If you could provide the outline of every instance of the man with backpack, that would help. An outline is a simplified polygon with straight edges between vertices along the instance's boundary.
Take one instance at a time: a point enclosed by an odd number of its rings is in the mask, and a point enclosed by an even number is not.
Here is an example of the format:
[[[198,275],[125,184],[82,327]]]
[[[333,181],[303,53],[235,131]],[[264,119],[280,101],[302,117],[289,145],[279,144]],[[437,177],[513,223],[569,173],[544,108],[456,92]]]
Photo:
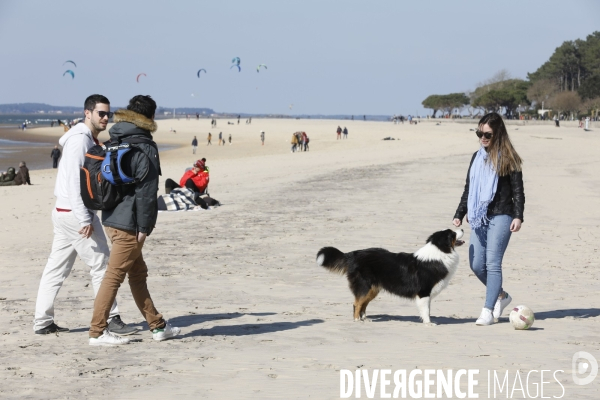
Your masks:
[[[122,200],[111,210],[104,210],[102,214],[102,223],[112,244],[112,248],[105,277],[96,297],[89,335],[89,344],[107,346],[126,344],[130,340],[112,334],[107,322],[111,305],[116,297],[117,291],[127,276],[133,298],[149,326],[154,340],[159,341],[171,338],[180,334],[180,328],[171,326],[156,309],[148,291],[147,282],[148,269],[143,259],[142,250],[145,239],[154,229],[158,213],[157,196],[160,171],[160,162],[156,145],[152,140],[152,134],[157,128],[154,118],[156,107],[155,101],[149,96],[138,95],[131,99],[126,110],[118,110],[115,114],[115,124],[109,131],[111,142],[127,143],[128,139],[135,141],[132,150],[122,157],[120,167],[127,176],[134,178],[134,182],[120,187]]]
[[[63,283],[70,273],[78,255],[90,268],[94,293],[97,293],[105,273],[109,255],[108,244],[98,217],[84,206],[80,190],[80,169],[83,165],[86,151],[98,142],[98,135],[105,130],[111,114],[109,100],[104,96],[96,94],[88,97],[84,104],[85,119],[67,132],[58,140],[63,149],[63,154],[57,175],[54,192],[56,203],[52,213],[52,220],[54,228],[54,235],[51,252],[41,278],[36,303],[34,322],[34,330],[36,334],[48,334],[70,330],[56,325],[54,317],[54,302]],[[109,328],[112,332],[122,335],[127,335],[137,332],[137,328],[127,326],[121,321],[116,303],[114,300],[109,306]]]

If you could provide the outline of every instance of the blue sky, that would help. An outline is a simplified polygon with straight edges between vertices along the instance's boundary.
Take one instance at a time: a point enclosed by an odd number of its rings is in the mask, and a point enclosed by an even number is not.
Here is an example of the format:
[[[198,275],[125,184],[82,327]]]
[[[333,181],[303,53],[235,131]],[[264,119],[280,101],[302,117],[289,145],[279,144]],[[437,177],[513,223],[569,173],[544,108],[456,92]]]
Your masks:
[[[524,78],[539,67],[563,41],[583,38],[599,28],[600,2],[594,1],[412,1],[260,1],[74,1],[0,0],[0,103],[41,102],[56,105],[80,105],[88,94],[99,93],[106,95],[114,106],[123,105],[135,94],[149,94],[164,107],[209,107],[219,112],[303,114],[410,114],[423,111],[421,101],[429,95],[471,90],[501,69],[506,69],[515,77]],[[62,76],[68,58],[76,62],[75,79]],[[230,68],[232,57],[241,57],[242,73]],[[266,63],[269,69],[256,73],[256,65]],[[201,67],[208,71],[198,79],[195,72]],[[142,72],[148,74],[137,83],[135,77]]]

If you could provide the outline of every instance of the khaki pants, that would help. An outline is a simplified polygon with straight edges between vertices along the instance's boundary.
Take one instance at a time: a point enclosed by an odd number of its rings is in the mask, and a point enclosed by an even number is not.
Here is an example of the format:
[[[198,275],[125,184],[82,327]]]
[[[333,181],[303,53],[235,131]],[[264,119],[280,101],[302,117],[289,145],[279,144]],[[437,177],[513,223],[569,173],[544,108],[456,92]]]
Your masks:
[[[142,255],[143,243],[137,243],[135,232],[106,227],[105,231],[112,244],[112,248],[104,278],[95,299],[94,310],[89,333],[90,337],[100,337],[107,326],[107,320],[110,309],[114,301],[119,288],[127,275],[132,295],[138,308],[148,323],[150,330],[165,327],[165,322],[161,315],[155,308],[147,287],[147,281],[148,271]]]

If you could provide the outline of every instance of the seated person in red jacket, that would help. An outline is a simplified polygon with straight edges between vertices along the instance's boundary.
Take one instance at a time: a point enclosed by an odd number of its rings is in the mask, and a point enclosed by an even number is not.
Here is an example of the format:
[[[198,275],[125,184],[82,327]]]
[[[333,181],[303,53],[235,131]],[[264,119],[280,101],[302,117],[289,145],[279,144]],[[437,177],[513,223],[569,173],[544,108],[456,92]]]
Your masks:
[[[168,195],[172,189],[177,188],[185,187],[196,193],[205,193],[209,180],[209,171],[205,164],[206,160],[207,159],[203,158],[194,163],[192,168],[186,170],[178,185],[173,179],[167,179],[165,182],[165,191]]]
[[[182,177],[179,184],[181,187],[185,187],[190,189],[195,192],[200,193],[205,192],[209,182],[209,171],[205,164],[206,160],[204,158],[195,162],[192,169],[186,171]]]
[[[209,169],[205,166],[206,159],[202,158],[194,163],[192,168],[187,170],[186,171],[178,184],[170,178],[165,181],[165,193],[169,195],[172,189],[184,187],[190,189],[194,194],[194,199],[198,205],[203,206],[201,207],[220,205],[218,201],[209,197],[201,198],[201,195],[207,195],[206,190],[209,180]]]

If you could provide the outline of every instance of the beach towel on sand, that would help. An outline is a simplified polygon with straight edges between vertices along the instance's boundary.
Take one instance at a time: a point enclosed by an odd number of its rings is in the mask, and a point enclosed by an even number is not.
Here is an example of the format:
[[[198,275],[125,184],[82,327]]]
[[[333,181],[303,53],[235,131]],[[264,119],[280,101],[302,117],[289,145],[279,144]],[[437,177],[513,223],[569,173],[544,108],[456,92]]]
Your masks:
[[[171,190],[170,194],[165,194],[158,196],[158,205],[159,211],[172,211],[189,210],[193,209],[198,206],[194,199],[195,194],[192,190],[185,188],[176,188]]]

